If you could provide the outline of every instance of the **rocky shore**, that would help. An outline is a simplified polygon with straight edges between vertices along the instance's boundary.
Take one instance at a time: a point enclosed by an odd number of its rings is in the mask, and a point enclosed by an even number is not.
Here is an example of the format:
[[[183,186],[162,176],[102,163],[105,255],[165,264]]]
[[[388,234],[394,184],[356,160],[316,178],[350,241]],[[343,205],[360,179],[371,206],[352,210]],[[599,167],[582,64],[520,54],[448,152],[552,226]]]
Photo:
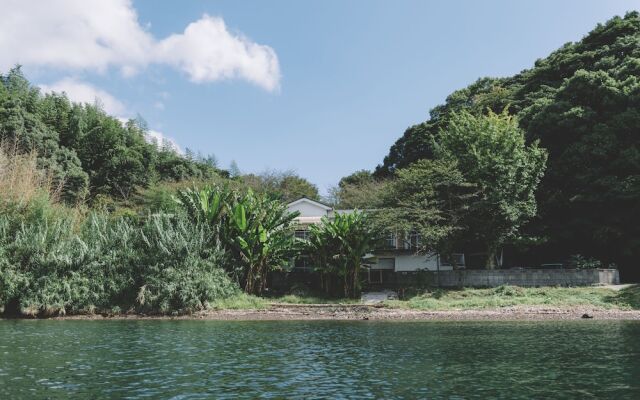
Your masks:
[[[230,309],[224,310],[209,310],[186,315],[172,316],[163,316],[132,314],[110,315],[80,315],[60,317],[56,317],[52,319],[88,319],[92,320],[123,319],[139,320],[144,319],[227,320],[360,320],[383,321],[457,320],[578,320],[582,319],[597,320],[640,320],[640,310],[592,309],[583,307],[569,308],[537,307],[516,307],[492,309],[430,311],[384,307],[380,305],[328,304],[284,304],[274,303],[269,308],[254,310],[249,309],[237,310]]]

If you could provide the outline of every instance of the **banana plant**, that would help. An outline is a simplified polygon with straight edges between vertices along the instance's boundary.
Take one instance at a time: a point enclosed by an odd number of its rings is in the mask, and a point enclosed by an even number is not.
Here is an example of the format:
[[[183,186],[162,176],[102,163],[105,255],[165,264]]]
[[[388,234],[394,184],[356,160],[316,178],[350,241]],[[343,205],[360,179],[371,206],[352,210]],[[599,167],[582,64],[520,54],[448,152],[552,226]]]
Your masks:
[[[268,271],[280,268],[288,263],[295,250],[295,242],[292,232],[293,222],[299,213],[290,213],[283,204],[278,201],[269,199],[262,195],[257,195],[250,191],[238,200],[233,207],[233,236],[232,244],[242,267],[241,274],[241,280],[247,293],[261,294],[266,286]]]
[[[365,214],[357,210],[352,213],[344,214],[336,214],[332,219],[324,217],[321,224],[310,227],[310,236],[307,242],[309,255],[316,261],[321,276],[338,276],[343,282],[343,288],[345,297],[357,297],[360,293],[360,271],[364,255],[372,250],[378,235],[367,219]],[[327,284],[329,280],[323,279]]]
[[[221,218],[225,211],[225,202],[229,196],[229,190],[211,187],[205,187],[201,189],[192,188],[178,191],[177,195],[174,199],[178,204],[182,206],[192,220],[198,223],[216,224]]]
[[[204,223],[213,226],[220,243],[226,250],[231,259],[228,271],[235,276],[246,292],[259,294],[265,289],[268,271],[283,267],[291,259],[296,248],[292,232],[293,222],[299,213],[289,213],[285,205],[276,200],[272,200],[263,195],[257,195],[250,191],[242,195],[224,188],[207,187],[200,190],[194,188],[178,192],[176,200],[195,223]]]

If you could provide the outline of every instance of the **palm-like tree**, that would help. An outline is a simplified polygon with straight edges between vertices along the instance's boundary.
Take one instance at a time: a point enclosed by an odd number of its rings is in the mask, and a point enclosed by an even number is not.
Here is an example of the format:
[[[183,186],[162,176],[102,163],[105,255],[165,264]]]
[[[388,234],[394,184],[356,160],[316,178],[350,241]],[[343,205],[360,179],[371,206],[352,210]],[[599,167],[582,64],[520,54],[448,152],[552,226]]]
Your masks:
[[[294,254],[296,247],[292,229],[294,220],[299,213],[290,213],[283,204],[276,200],[269,199],[262,195],[256,195],[250,190],[246,195],[242,196],[233,207],[233,224],[231,224],[229,241],[242,266],[242,279],[246,293],[261,294],[266,286],[267,275],[269,271],[281,268],[288,263]]]
[[[311,256],[318,264],[320,272],[325,275],[337,274],[343,280],[344,292],[345,297],[357,297],[360,293],[360,271],[362,264],[362,258],[373,249],[377,235],[364,213],[357,211],[346,214],[337,214],[331,219],[325,217],[320,225],[310,226],[310,236],[307,244]]]
[[[298,214],[289,212],[283,204],[276,200],[272,200],[263,195],[257,195],[250,191],[242,195],[227,188],[206,187],[202,189],[195,188],[179,191],[176,200],[195,223],[210,225],[216,234],[216,238],[227,251],[231,258],[230,271],[244,288],[247,293],[260,294],[265,289],[268,271],[280,268],[290,261],[296,246],[292,233],[293,221]]]

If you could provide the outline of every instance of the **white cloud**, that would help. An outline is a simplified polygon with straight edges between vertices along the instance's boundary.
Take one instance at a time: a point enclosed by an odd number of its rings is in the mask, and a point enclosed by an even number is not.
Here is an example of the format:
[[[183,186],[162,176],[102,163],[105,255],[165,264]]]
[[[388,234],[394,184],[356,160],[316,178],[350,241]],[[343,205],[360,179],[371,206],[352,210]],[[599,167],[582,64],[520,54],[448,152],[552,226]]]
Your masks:
[[[184,152],[173,138],[167,136],[163,133],[158,131],[153,130],[149,130],[146,135],[147,142],[155,143],[159,146],[167,145],[175,151],[180,154],[184,154]]]
[[[223,79],[241,78],[263,87],[268,90],[273,90],[277,89],[280,77],[278,59],[272,48],[254,43],[245,37],[232,35],[227,29],[224,21],[220,18],[204,15],[201,19],[188,25],[183,34],[172,35],[158,43],[156,58],[164,61],[181,69],[187,73],[192,81],[197,82],[215,81]]]
[[[123,103],[107,92],[88,83],[77,80],[73,78],[65,78],[50,85],[43,84],[39,85],[43,93],[52,92],[62,93],[65,92],[71,101],[75,102],[92,104],[97,101],[103,108],[106,113],[113,115],[120,115],[124,113],[126,109]]]
[[[188,25],[183,33],[174,34],[164,39],[156,39],[139,23],[136,12],[130,0],[50,0],[46,1],[26,0],[4,0],[2,7],[3,13],[0,28],[0,70],[6,70],[18,62],[26,66],[51,67],[61,69],[85,70],[102,72],[110,68],[118,68],[124,76],[131,76],[150,64],[169,65],[184,71],[193,82],[210,82],[228,79],[243,79],[268,90],[275,90],[279,87],[280,73],[277,56],[271,47],[258,44],[241,35],[230,33],[222,18],[205,15]]]

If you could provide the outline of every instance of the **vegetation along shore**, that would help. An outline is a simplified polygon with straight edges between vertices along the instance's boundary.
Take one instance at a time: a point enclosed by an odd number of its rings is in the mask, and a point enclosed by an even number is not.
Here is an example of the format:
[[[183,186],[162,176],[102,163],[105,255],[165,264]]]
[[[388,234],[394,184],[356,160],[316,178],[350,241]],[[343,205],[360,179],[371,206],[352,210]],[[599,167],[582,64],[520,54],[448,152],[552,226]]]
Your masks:
[[[467,249],[481,269],[558,265],[574,269],[601,268],[619,269],[623,281],[632,282],[640,277],[637,261],[640,257],[640,68],[640,13],[632,12],[599,25],[579,42],[567,44],[520,73],[506,78],[483,78],[447,97],[445,103],[432,109],[429,119],[406,130],[375,170],[358,171],[342,179],[326,199],[321,197],[316,186],[292,172],[242,173],[236,165],[222,169],[214,157],[151,140],[150,131],[141,117],[124,122],[106,113],[99,104],[73,104],[64,93],[43,93],[16,67],[0,77],[0,311],[7,317],[46,317],[159,316],[192,318],[287,319],[343,318],[348,319],[504,319],[573,318],[584,313],[595,318],[638,318],[638,288],[525,288],[505,285],[497,288],[444,290],[419,281],[392,288],[402,297],[373,306],[359,304],[362,291],[383,284],[383,266],[374,251],[390,242],[415,256],[437,258],[437,267],[461,268],[459,249]],[[299,214],[286,206],[302,196],[336,211],[301,230]],[[378,262],[380,280],[373,282],[365,269]],[[300,270],[312,278],[293,279]]]
[[[434,290],[403,300],[390,300],[368,305],[351,299],[331,299],[312,297],[286,296],[271,298],[264,298],[242,295],[219,302],[209,309],[186,314],[170,314],[112,313],[59,316],[54,319],[106,320],[115,319],[242,320],[387,320],[392,321],[415,320],[559,320],[582,319],[609,320],[640,320],[640,285],[622,285],[612,288],[594,287],[572,288],[527,288],[504,286],[488,289]]]

